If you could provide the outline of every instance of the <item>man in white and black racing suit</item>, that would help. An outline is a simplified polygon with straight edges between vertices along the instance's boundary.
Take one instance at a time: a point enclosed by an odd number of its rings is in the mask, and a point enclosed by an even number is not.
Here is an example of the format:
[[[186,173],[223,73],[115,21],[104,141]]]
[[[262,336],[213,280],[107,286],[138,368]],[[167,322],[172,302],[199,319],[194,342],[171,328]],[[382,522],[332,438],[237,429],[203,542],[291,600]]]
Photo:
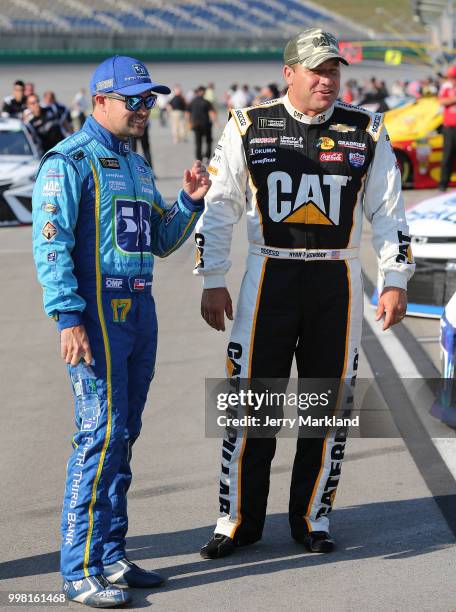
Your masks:
[[[232,319],[232,305],[224,278],[230,267],[229,256],[233,224],[237,223],[246,207],[250,250],[227,354],[227,375],[245,378],[288,378],[294,356],[300,378],[334,378],[353,381],[358,367],[363,311],[362,273],[359,252],[363,211],[373,228],[373,240],[386,286],[378,301],[377,320],[384,318],[383,330],[400,321],[406,313],[406,285],[414,270],[401,191],[400,173],[383,122],[383,116],[336,101],[339,91],[341,58],[335,37],[316,28],[299,33],[285,48],[284,76],[289,87],[287,96],[262,105],[233,110],[209,168],[213,184],[206,198],[206,209],[195,230],[198,253],[195,274],[203,276],[202,316],[213,328],[224,331],[224,314]],[[261,538],[265,518],[270,469],[276,446],[275,438],[251,438],[242,433],[223,442],[220,490],[220,515],[213,538],[200,552],[205,559],[228,555],[238,546],[250,544]],[[292,536],[313,552],[329,552],[334,547],[329,535],[329,518],[339,479],[345,444],[330,428],[325,438],[299,438],[292,474],[289,514]]]

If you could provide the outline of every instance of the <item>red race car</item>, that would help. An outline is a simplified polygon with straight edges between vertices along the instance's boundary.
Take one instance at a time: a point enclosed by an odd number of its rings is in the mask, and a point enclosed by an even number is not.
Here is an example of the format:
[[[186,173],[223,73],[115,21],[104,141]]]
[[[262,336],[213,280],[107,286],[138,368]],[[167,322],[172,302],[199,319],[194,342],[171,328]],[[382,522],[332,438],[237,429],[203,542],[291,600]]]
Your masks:
[[[442,109],[436,96],[427,96],[413,101],[385,113],[385,124],[388,130],[391,142],[401,169],[403,187],[420,188],[437,188],[440,177],[440,172],[443,150],[443,136],[441,132],[443,119]],[[455,159],[450,185],[456,187],[456,161]]]

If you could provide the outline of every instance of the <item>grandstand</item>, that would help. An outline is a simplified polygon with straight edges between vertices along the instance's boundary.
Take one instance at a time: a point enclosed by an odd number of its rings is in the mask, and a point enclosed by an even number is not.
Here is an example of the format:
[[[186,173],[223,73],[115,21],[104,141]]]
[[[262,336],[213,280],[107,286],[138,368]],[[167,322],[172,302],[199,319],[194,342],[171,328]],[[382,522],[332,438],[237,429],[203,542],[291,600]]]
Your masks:
[[[27,45],[37,48],[71,48],[80,49],[86,47],[161,47],[170,45],[179,48],[198,45],[203,48],[232,46],[235,41],[246,47],[263,47],[273,43],[280,44],[299,29],[322,24],[340,37],[349,38],[366,37],[366,30],[305,0],[250,0],[246,3],[238,0],[128,0],[4,0],[0,5],[0,31],[3,43],[8,42],[10,48],[19,48],[27,36]]]

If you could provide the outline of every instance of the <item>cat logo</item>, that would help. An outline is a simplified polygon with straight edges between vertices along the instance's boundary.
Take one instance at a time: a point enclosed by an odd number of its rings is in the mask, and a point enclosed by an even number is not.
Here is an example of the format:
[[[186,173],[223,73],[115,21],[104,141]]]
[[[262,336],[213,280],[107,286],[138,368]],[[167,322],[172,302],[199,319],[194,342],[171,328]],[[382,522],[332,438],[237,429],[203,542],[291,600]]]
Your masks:
[[[327,137],[321,137],[316,141],[315,145],[316,147],[321,149],[322,150],[328,150],[332,149],[335,145],[334,141],[331,138]]]
[[[287,173],[280,171],[270,173],[267,180],[269,199],[269,215],[272,221],[290,223],[303,223],[307,224],[335,226],[339,225],[341,196],[341,189],[346,186],[349,179],[347,176],[326,174],[321,177],[316,174],[302,174],[297,191],[293,184],[292,177]],[[285,194],[296,194],[293,201],[284,199]],[[323,192],[327,193],[328,190],[322,187],[329,187],[329,202],[324,199]]]
[[[240,376],[241,372],[241,364],[239,361],[242,356],[242,345],[234,342],[230,342],[228,346],[227,353],[227,360],[226,364],[228,377],[232,378]]]

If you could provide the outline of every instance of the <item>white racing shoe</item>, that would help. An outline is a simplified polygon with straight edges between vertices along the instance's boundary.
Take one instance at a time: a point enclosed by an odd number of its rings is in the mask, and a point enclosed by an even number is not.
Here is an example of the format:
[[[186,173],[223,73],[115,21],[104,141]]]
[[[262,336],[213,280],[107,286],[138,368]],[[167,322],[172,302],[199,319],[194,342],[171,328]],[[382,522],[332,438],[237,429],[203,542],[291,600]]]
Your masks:
[[[128,591],[112,586],[103,575],[97,575],[74,581],[64,580],[63,587],[63,592],[68,600],[77,602],[91,607],[104,608],[113,608],[122,606],[131,601],[131,597]]]

